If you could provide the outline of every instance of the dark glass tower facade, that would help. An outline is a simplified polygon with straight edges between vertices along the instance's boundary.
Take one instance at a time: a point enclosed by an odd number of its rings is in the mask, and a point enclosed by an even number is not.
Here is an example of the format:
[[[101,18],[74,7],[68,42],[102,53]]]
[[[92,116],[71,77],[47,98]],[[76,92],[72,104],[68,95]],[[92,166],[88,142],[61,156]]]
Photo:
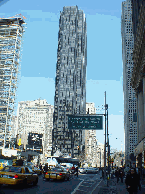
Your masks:
[[[80,130],[69,130],[67,125],[68,119],[67,114],[86,114],[86,77],[87,55],[87,43],[86,20],[85,15],[82,10],[78,10],[78,6],[70,6],[62,8],[64,9],[60,14],[59,26],[58,41],[57,59],[56,70],[55,87],[54,108],[54,120],[52,142],[52,155],[58,150],[72,155],[73,156],[77,156],[82,149],[85,142],[85,135],[84,131]]]

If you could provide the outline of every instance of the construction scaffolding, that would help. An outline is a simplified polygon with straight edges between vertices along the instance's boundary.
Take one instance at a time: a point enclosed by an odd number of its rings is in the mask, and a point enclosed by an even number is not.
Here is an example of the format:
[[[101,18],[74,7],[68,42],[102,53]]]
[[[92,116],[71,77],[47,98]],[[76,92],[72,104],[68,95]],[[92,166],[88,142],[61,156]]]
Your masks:
[[[14,107],[16,91],[18,80],[18,76],[20,65],[19,63],[20,59],[20,50],[24,28],[23,24],[25,24],[24,20],[22,19],[23,15],[22,17],[18,16],[19,17],[5,18],[0,18],[0,146],[5,147],[6,145],[10,140],[9,134],[11,127],[11,121],[14,111]]]

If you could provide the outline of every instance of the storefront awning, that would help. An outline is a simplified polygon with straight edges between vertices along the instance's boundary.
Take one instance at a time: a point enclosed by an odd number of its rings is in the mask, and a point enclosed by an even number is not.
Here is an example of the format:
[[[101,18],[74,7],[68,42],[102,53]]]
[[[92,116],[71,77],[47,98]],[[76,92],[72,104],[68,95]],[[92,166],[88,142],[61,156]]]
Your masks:
[[[134,151],[134,155],[136,156],[144,151],[145,151],[145,137],[136,147]]]

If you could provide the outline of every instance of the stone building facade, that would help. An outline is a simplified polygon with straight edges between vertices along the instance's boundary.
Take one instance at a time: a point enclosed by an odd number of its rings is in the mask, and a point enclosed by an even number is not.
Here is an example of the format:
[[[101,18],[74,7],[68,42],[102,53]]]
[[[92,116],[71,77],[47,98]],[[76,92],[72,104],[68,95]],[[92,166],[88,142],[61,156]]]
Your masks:
[[[134,67],[132,75],[132,87],[136,90],[137,106],[137,145],[134,152],[136,157],[136,160],[138,168],[145,168],[145,2],[143,1],[138,1],[132,0],[132,9],[133,15],[132,13],[133,26],[134,32],[133,30],[134,36],[134,46],[133,55]]]
[[[126,164],[130,164],[131,160],[130,159],[131,154],[135,153],[134,152],[135,147],[137,143],[137,124],[136,115],[137,109],[136,104],[137,104],[135,95],[135,91],[133,87],[132,89],[131,82],[131,77],[133,70],[134,65],[132,57],[133,55],[134,39],[132,27],[132,5],[131,0],[127,0],[123,2],[122,3],[122,11],[121,24],[122,44],[122,50],[123,70],[123,83],[124,103],[124,123],[125,143],[125,158]]]

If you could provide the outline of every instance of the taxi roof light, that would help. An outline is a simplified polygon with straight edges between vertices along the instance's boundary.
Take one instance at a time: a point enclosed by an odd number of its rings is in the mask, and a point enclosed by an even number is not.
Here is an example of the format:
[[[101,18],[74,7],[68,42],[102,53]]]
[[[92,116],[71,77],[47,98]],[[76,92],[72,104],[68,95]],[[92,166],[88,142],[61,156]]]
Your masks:
[[[62,174],[63,173],[58,174],[61,176]]]

